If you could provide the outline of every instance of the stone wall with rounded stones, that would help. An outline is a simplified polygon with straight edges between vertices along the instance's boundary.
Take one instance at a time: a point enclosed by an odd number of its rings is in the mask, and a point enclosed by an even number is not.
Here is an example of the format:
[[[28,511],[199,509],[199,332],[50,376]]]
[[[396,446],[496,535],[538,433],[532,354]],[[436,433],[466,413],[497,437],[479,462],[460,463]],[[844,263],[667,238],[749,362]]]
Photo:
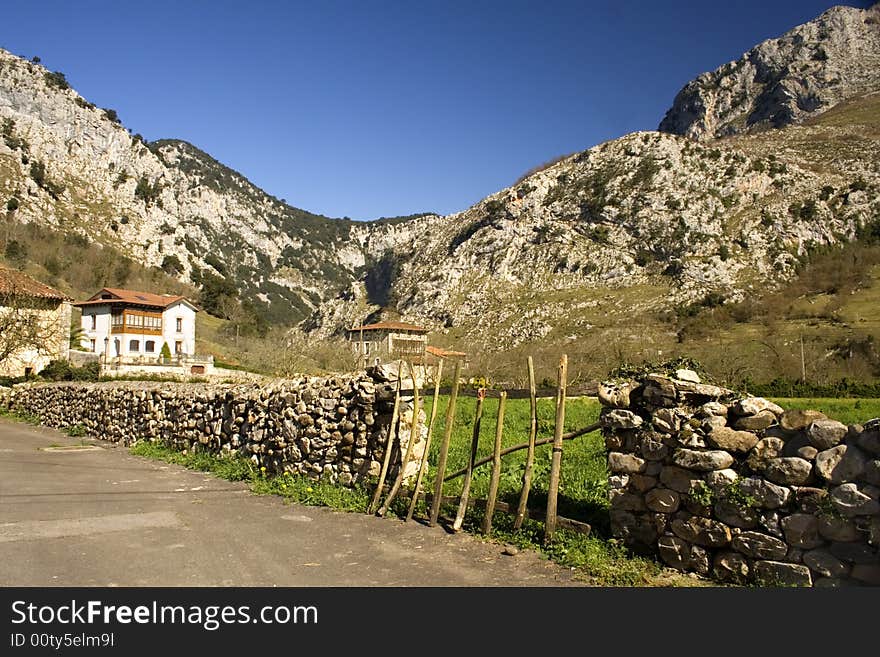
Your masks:
[[[603,407],[601,418],[608,456],[612,532],[634,550],[657,555],[672,568],[700,573],[726,582],[784,586],[880,585],[880,418],[848,427],[815,411],[785,410],[767,400],[754,397],[738,398],[733,391],[702,383],[693,371],[677,371],[677,379],[653,374],[631,383],[602,383],[598,394]]]
[[[343,485],[352,485],[379,471],[387,442],[392,404],[377,400],[377,388],[384,387],[366,375],[325,377],[304,377],[257,385],[202,384],[135,382],[21,384],[10,388],[0,388],[0,407],[39,417],[40,424],[61,429],[78,425],[84,427],[90,436],[127,445],[143,439],[163,444],[179,450],[233,452],[251,459],[256,465],[276,474],[287,472],[303,474],[315,478],[326,477]],[[414,446],[412,460],[420,459],[424,444],[424,431]],[[396,449],[390,476],[395,476],[400,463],[400,450]],[[409,429],[402,425],[400,435],[404,451],[409,439]],[[404,418],[411,418],[412,410],[404,405]]]

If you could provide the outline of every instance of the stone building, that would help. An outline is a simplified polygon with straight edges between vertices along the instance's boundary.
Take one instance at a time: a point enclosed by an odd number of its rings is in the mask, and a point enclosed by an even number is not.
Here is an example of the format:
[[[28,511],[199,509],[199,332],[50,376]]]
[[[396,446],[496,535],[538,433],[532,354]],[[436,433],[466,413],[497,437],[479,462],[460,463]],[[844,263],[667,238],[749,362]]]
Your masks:
[[[18,271],[0,267],[0,376],[27,376],[38,373],[52,360],[67,359],[70,338],[71,300],[67,295]]]
[[[423,365],[426,353],[428,329],[411,324],[400,322],[388,321],[354,327],[348,330],[348,338],[355,354],[360,355],[362,364],[366,365],[393,360],[401,360]]]

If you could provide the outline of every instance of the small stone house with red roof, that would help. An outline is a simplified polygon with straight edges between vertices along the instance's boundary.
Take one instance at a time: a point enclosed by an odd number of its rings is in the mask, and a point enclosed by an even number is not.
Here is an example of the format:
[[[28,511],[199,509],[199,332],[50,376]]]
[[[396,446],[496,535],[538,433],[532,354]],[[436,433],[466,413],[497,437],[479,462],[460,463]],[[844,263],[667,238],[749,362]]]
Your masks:
[[[82,348],[103,356],[102,360],[115,359],[130,362],[159,360],[163,344],[167,344],[172,357],[183,358],[195,355],[195,318],[198,308],[184,296],[159,294],[116,288],[105,287],[88,299],[74,304],[82,310]]]
[[[67,360],[69,347],[72,299],[63,293],[28,276],[22,272],[0,267],[0,375],[17,377],[37,374],[45,368],[51,360]]]
[[[428,329],[416,325],[393,321],[388,321],[354,327],[348,330],[348,338],[355,354],[359,355],[364,365],[398,359],[417,364],[423,364],[428,340]]]

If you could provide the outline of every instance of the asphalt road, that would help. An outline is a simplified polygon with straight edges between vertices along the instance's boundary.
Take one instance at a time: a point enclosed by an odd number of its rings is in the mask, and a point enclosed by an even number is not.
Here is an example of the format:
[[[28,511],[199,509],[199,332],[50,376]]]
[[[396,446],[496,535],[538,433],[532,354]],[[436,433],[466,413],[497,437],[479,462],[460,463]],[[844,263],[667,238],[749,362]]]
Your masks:
[[[577,586],[569,570],[543,560],[528,550],[513,556],[502,555],[503,546],[417,523],[283,503],[279,497],[251,495],[245,486],[130,454],[126,448],[95,440],[81,440],[47,428],[15,423],[0,417],[0,586],[318,586],[341,587],[401,586]],[[79,445],[84,442],[95,449],[70,451],[44,450],[48,447]]]

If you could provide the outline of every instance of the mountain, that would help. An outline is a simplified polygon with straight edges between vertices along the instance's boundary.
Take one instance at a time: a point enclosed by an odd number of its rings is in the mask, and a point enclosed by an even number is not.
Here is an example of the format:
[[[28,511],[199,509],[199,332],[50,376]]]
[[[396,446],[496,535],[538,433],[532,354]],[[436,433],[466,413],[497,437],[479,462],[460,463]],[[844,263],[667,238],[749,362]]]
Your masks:
[[[739,59],[699,76],[680,91],[660,125],[658,130],[702,140],[781,127],[802,122],[806,118],[828,109],[842,100],[880,88],[880,3],[871,8],[864,10],[841,6],[833,7],[815,19],[795,28],[778,38],[765,41],[750,50]]]
[[[838,251],[874,234],[880,214],[880,44],[877,6],[869,10],[836,7],[781,37],[758,45],[741,59],[697,78],[679,93],[657,132],[637,132],[554,161],[462,212],[446,216],[426,214],[360,223],[314,215],[274,198],[191,144],[173,139],[147,143],[121,126],[112,111],[96,108],[67,86],[64,76],[0,50],[0,201],[9,202],[8,219],[84,236],[201,287],[203,297],[213,300],[238,291],[256,313],[318,336],[338,335],[345,327],[368,320],[398,318],[430,327],[437,341],[496,352],[534,343],[590,345],[622,354],[624,341],[661,353],[682,338],[680,319],[751,302],[786,289],[819,254]],[[213,303],[212,311],[224,314],[227,304]]]

